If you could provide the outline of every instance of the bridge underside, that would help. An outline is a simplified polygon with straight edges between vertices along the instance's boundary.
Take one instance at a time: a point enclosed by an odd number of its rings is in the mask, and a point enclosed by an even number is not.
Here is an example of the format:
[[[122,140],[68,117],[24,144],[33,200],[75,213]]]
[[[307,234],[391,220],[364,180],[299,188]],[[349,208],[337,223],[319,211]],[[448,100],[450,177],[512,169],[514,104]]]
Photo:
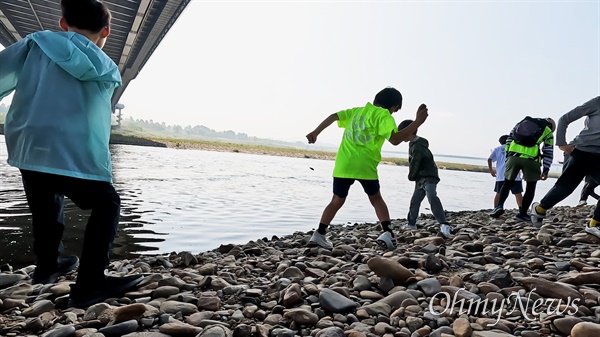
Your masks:
[[[112,13],[111,30],[111,35],[103,49],[110,58],[118,65],[123,81],[123,86],[116,90],[112,98],[113,106],[117,103],[130,81],[134,79],[182,12],[191,0],[105,0],[104,2]],[[0,44],[6,47],[20,40],[30,33],[41,30],[48,30],[59,31],[58,21],[61,15],[60,0],[0,0]]]

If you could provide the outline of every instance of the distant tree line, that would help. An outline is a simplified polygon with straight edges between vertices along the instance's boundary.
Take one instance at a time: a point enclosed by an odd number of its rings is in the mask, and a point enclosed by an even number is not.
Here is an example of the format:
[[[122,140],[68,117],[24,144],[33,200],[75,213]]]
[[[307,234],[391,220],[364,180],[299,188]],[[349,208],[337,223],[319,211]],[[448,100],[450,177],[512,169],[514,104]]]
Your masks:
[[[133,131],[153,131],[161,133],[167,133],[175,135],[207,137],[212,138],[223,138],[235,140],[241,140],[245,141],[250,140],[258,140],[258,137],[250,137],[245,133],[237,133],[231,130],[223,131],[216,131],[205,126],[201,125],[192,126],[190,125],[183,127],[179,125],[168,125],[164,122],[155,122],[152,120],[134,119],[131,117],[123,119],[122,123],[123,127]]]
[[[155,122],[152,120],[134,119],[130,117],[124,119],[122,122],[123,127],[129,130],[134,131],[145,132],[152,131],[164,134],[170,134],[176,136],[194,136],[212,138],[222,138],[243,141],[253,141],[260,140],[256,137],[250,137],[244,133],[237,133],[231,130],[223,131],[217,131],[201,125],[191,126],[190,125],[183,127],[179,125],[167,125],[163,122]],[[0,102],[0,124],[4,123],[6,115],[10,106]]]
[[[190,138],[217,139],[241,142],[283,147],[308,148],[306,142],[291,142],[269,139],[254,137],[244,133],[237,133],[231,130],[221,131],[217,131],[202,125],[189,126],[172,125],[168,125],[164,122],[156,122],[152,120],[135,119],[130,116],[123,119],[121,125],[122,131],[127,133],[132,132],[142,134],[154,133],[161,136],[179,138],[183,139]],[[4,124],[5,116],[10,106],[0,102],[0,124]],[[311,146],[312,149],[320,150],[320,147]]]
[[[183,127],[179,125],[168,125],[163,122],[155,122],[152,120],[134,119],[131,117],[122,119],[122,126],[123,132],[128,132],[139,133],[141,137],[145,133],[154,133],[161,136],[171,136],[176,138],[185,139],[201,138],[202,139],[216,139],[236,142],[257,144],[280,147],[303,148],[308,148],[307,144],[299,141],[292,142],[261,138],[250,136],[245,133],[237,133],[231,130],[221,131],[216,131],[205,126],[201,125],[192,126],[190,125]],[[312,149],[316,148],[313,145]],[[317,150],[321,150],[319,147]]]

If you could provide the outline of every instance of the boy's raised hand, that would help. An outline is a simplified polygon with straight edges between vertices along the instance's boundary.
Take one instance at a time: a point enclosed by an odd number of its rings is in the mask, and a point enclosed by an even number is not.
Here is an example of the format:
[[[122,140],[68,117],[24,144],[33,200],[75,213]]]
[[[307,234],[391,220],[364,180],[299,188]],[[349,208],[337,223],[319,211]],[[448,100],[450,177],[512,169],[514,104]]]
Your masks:
[[[422,124],[427,118],[428,116],[428,109],[426,105],[425,104],[421,104],[418,109],[417,111],[416,118],[415,120]]]
[[[315,143],[317,139],[318,133],[314,131],[305,136],[308,140],[308,143],[311,144]]]

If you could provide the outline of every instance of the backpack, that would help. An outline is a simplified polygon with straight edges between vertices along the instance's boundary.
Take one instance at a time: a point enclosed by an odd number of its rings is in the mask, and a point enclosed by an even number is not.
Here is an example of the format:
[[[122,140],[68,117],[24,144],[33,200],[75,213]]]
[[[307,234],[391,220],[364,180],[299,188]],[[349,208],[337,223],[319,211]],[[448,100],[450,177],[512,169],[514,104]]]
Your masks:
[[[530,147],[538,145],[538,140],[542,135],[548,123],[542,119],[532,118],[528,116],[516,125],[514,130],[512,136],[513,141],[518,144],[523,146]]]

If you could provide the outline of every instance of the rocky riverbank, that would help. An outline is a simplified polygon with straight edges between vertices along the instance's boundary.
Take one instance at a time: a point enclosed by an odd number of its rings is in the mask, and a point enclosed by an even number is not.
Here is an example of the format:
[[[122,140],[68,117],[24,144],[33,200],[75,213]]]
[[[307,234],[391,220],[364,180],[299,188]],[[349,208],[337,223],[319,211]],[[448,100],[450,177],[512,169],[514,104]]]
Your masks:
[[[600,337],[600,239],[582,232],[593,210],[592,205],[579,208],[561,207],[553,210],[541,229],[515,220],[509,210],[504,219],[490,219],[486,211],[449,213],[448,217],[455,226],[453,238],[446,240],[438,236],[433,218],[424,217],[418,230],[398,233],[399,247],[393,251],[383,252],[375,242],[380,230],[374,224],[332,225],[330,235],[335,247],[331,250],[304,246],[311,234],[298,232],[286,237],[265,238],[240,245],[223,245],[214,250],[195,254],[184,252],[112,262],[110,270],[112,274],[144,273],[146,277],[140,289],[83,310],[65,307],[74,274],[62,278],[55,284],[31,286],[32,266],[13,271],[6,265],[0,277],[0,336],[40,335],[45,337],[90,336],[166,337],[170,336],[237,337],[247,336],[266,337],[312,336],[317,337],[361,337],[372,336],[395,337],[526,337],[549,336]],[[395,229],[404,221],[394,220]]]
[[[110,144],[129,145],[145,146],[160,147],[168,147],[165,143],[145,138],[127,135],[123,135],[115,133],[111,133],[110,138]]]

